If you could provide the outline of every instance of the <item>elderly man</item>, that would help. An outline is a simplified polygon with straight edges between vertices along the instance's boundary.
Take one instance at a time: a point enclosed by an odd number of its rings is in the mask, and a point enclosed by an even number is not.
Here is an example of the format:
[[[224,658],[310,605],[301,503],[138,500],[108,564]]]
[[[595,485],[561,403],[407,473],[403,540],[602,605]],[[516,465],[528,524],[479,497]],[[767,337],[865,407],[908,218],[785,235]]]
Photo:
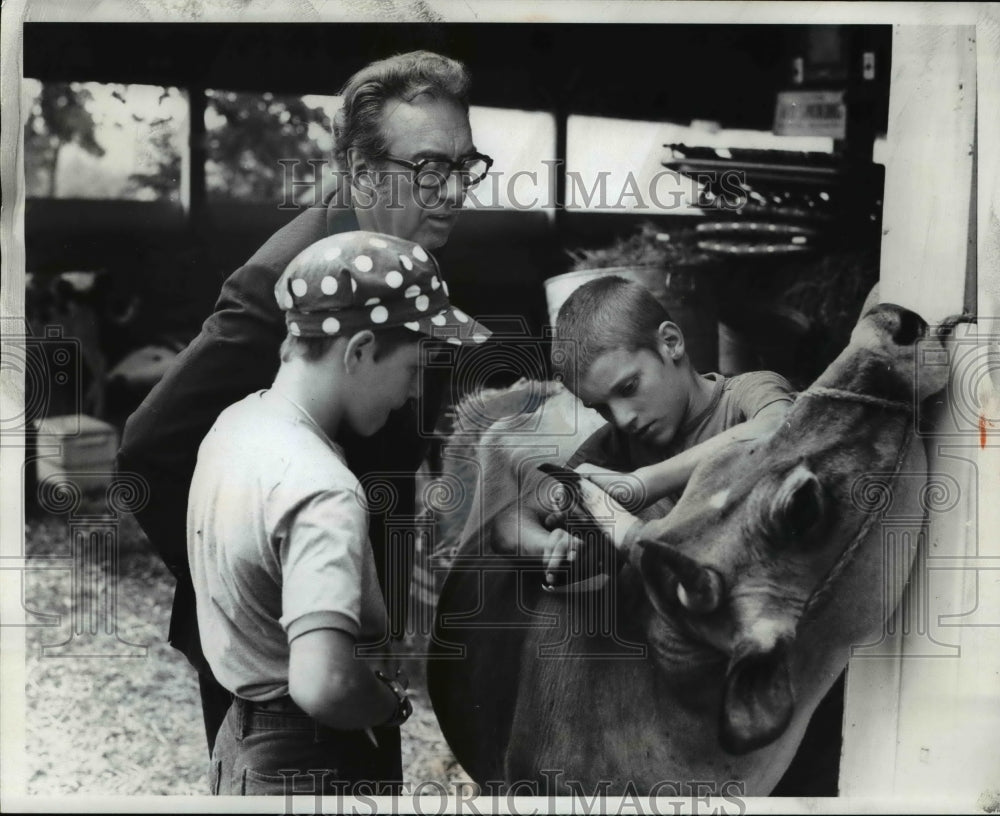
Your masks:
[[[344,102],[334,121],[335,153],[342,185],[326,206],[308,209],[275,234],[225,282],[216,307],[198,335],[128,421],[118,459],[119,469],[140,473],[150,485],[149,504],[136,517],[177,580],[169,640],[198,670],[209,751],[230,703],[230,695],[216,681],[202,655],[185,544],[185,519],[189,488],[201,440],[224,408],[272,382],[279,365],[279,349],[286,327],[273,295],[274,285],[289,262],[307,246],[328,235],[360,229],[391,234],[436,250],[447,241],[468,187],[483,178],[493,161],[475,150],[468,118],[468,76],[461,63],[421,50],[369,64],[350,79],[341,92]],[[403,515],[414,513],[413,475],[425,452],[419,444],[414,410],[397,411],[381,431],[361,445],[350,434],[341,439],[351,470],[363,481],[366,474],[390,474],[398,496],[394,511]],[[395,632],[404,614],[411,566],[409,551],[390,551],[384,516],[370,514],[370,536],[381,583]],[[432,423],[439,406],[443,383],[425,383],[421,409]]]

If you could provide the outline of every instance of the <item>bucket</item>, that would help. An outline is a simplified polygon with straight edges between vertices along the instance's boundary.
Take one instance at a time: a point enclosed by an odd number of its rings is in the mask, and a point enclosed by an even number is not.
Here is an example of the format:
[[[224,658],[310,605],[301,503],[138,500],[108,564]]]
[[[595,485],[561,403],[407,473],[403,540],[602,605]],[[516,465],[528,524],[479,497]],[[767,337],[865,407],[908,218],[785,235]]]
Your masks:
[[[679,326],[684,336],[687,354],[695,370],[702,372],[716,371],[718,366],[718,315],[712,288],[712,267],[704,265],[694,266],[675,266],[668,270],[658,266],[634,267],[616,267],[572,271],[545,280],[546,299],[550,325],[555,325],[559,309],[573,291],[588,281],[609,276],[619,276],[636,282],[646,287],[668,312],[672,321]]]
[[[93,417],[75,414],[49,417],[36,422],[37,443],[39,448],[53,448],[52,452],[41,453],[35,461],[37,483],[49,482],[54,485],[64,482],[72,483],[83,493],[103,492],[112,482],[118,442],[117,430],[109,424]]]

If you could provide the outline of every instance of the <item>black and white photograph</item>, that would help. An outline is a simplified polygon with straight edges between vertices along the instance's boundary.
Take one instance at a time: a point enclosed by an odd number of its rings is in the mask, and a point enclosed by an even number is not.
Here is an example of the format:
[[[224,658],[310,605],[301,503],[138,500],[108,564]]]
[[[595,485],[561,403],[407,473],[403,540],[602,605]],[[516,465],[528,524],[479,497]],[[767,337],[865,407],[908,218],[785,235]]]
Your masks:
[[[5,812],[556,813],[1000,813],[1000,9],[991,3],[563,2],[245,0],[4,0],[0,244],[0,806]]]

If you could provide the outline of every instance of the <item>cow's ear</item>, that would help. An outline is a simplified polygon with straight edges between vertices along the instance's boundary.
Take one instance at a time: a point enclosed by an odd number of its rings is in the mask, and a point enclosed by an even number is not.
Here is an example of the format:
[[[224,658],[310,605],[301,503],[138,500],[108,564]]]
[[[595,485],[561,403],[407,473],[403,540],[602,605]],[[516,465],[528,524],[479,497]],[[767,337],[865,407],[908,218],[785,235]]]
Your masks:
[[[771,504],[770,526],[782,540],[802,536],[813,528],[822,519],[824,508],[823,492],[817,477],[803,464],[798,464],[784,479],[774,494]]]
[[[750,651],[733,660],[726,679],[720,727],[720,743],[725,750],[733,754],[741,755],[769,744],[782,735],[789,724],[794,708],[794,699],[789,674],[787,649],[782,640],[769,651]]]

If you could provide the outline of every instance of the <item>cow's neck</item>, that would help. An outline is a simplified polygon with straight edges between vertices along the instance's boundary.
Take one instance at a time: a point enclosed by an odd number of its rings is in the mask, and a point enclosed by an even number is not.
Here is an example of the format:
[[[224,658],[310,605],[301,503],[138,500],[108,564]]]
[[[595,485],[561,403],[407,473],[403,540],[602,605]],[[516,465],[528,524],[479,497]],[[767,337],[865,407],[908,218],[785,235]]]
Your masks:
[[[729,758],[719,750],[715,726],[726,666],[725,656],[695,642],[674,622],[658,616],[649,603],[639,574],[627,566],[618,578],[614,635],[601,637],[577,633],[558,644],[558,655],[552,651],[554,636],[538,629],[527,639],[515,717],[508,752],[507,779],[532,778],[540,767],[566,769],[562,783],[580,779],[636,780],[638,787],[664,780],[724,778]],[[565,596],[546,596],[534,611],[553,615],[565,622],[570,607]],[[627,656],[599,659],[579,656],[624,649],[623,643],[646,643],[646,657]],[[548,659],[537,659],[539,648],[548,649]],[[693,765],[680,765],[679,757],[693,758]],[[665,660],[678,670],[667,669]]]

